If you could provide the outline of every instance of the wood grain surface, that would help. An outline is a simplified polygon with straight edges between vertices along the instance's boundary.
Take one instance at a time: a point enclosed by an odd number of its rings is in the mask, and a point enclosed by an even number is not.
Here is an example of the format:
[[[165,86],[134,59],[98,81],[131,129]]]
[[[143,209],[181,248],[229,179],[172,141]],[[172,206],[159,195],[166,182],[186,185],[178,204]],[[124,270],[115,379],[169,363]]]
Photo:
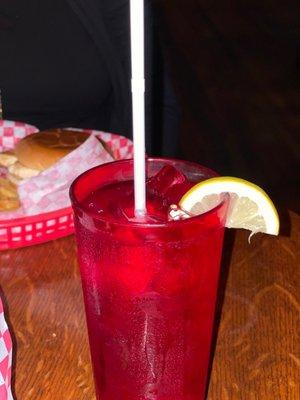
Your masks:
[[[7,318],[14,337],[14,343],[16,351],[14,359],[14,387],[17,400],[94,400],[94,390],[90,362],[80,280],[77,266],[75,241],[73,237],[70,237],[32,247],[0,253],[0,283],[6,304]]]
[[[218,310],[222,311],[214,356],[208,396],[208,400],[300,400],[300,364],[299,321],[300,301],[299,295],[300,281],[299,261],[300,257],[300,216],[291,212],[291,227],[289,235],[275,237],[257,234],[248,245],[248,233],[243,231],[228,232],[224,253]],[[69,237],[38,246],[0,253],[0,279],[7,317],[14,340],[14,390],[16,400],[95,400],[94,394],[79,275],[77,265],[74,238]]]
[[[218,337],[210,383],[209,400],[300,400],[300,235],[300,216],[291,212],[291,222],[290,233],[286,236],[273,237],[261,234],[253,237],[250,246],[247,241],[247,232],[239,231],[236,236],[229,266],[229,271],[220,325],[218,331]],[[225,254],[229,249],[225,247]]]

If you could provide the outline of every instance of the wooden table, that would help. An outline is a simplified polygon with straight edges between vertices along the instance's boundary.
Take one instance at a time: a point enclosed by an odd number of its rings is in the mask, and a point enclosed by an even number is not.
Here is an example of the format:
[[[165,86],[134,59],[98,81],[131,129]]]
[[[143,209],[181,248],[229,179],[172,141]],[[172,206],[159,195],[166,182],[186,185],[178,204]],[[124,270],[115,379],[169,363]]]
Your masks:
[[[290,212],[290,233],[275,237],[260,235],[254,236],[249,246],[247,232],[228,232],[225,245],[220,301],[223,305],[210,383],[208,400],[289,400],[300,399],[300,323],[299,319],[300,305],[300,216]],[[14,380],[15,393],[17,400],[94,400],[94,395],[80,283],[76,259],[74,237],[70,237],[34,247],[0,253],[0,283],[2,287],[2,296],[6,305],[6,316],[14,336],[15,350],[14,363],[15,367]],[[227,279],[225,295],[222,294]]]

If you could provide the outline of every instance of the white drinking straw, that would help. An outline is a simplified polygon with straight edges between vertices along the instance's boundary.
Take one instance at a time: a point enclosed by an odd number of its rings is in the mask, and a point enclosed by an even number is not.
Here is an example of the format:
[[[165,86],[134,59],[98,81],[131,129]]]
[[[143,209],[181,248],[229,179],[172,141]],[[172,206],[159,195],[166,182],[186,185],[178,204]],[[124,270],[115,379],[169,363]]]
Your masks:
[[[133,135],[134,149],[134,187],[135,213],[136,217],[145,215],[146,213],[145,162],[145,85],[144,62],[144,0],[130,0],[131,43],[131,58],[132,78],[131,82],[132,98]]]

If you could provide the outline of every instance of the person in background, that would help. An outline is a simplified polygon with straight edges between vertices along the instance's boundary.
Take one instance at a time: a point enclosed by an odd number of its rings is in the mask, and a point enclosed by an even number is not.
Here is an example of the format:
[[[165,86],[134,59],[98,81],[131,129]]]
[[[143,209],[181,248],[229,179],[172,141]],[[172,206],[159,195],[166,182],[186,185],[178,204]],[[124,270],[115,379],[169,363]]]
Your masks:
[[[41,130],[64,127],[84,128],[102,130],[120,134],[132,138],[131,109],[131,93],[130,84],[131,76],[130,49],[129,0],[2,0],[0,4],[0,88],[3,119],[23,121],[36,126]],[[150,2],[145,0],[146,52],[146,145],[148,154],[156,155],[175,156],[177,151],[179,120],[179,108],[169,80],[158,43],[155,37],[153,10]]]

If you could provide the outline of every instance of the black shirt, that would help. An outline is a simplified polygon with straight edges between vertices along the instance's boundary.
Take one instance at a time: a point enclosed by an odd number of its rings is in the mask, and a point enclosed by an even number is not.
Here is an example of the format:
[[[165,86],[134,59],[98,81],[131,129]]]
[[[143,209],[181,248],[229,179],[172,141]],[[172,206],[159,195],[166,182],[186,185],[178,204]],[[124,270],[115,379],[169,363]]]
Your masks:
[[[3,117],[7,119],[20,120],[36,125],[41,129],[53,127],[77,127],[104,130],[132,137],[130,78],[130,45],[129,0],[0,0],[0,89],[2,93]],[[145,0],[145,29],[146,117],[146,145],[148,154],[176,156],[179,122],[179,109],[166,72],[157,41],[154,44],[154,20],[151,0]]]
[[[1,0],[0,13],[2,20],[0,27],[0,50],[1,54],[0,69],[0,87],[2,96],[3,118],[15,120],[21,120],[37,126],[41,129],[68,126],[99,129],[109,129],[112,90],[112,86],[105,62],[88,33],[67,3],[61,0]]]

